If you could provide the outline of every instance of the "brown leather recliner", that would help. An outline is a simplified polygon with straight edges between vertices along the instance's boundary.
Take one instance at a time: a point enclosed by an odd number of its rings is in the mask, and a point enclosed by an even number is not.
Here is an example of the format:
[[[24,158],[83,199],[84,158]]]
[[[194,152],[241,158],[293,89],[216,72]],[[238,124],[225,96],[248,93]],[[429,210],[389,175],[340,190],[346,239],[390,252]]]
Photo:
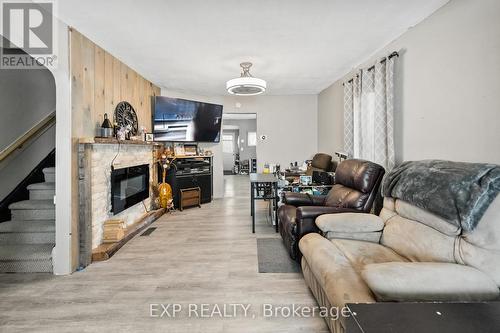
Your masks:
[[[321,215],[326,214],[350,212],[369,213],[379,192],[379,187],[385,172],[383,167],[375,163],[357,159],[341,161],[336,170],[335,177],[335,184],[326,196],[317,196],[301,193],[285,192],[283,197],[284,203],[279,209],[278,213],[281,236],[293,259],[300,260],[298,245],[300,238],[306,234],[319,231],[314,220]]]

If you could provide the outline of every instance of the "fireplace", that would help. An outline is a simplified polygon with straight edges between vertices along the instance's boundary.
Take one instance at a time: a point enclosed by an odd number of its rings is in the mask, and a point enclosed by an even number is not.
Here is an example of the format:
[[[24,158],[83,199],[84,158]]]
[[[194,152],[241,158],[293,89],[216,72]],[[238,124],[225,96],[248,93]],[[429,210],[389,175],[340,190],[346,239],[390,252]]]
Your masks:
[[[117,214],[126,209],[148,198],[149,196],[149,167],[148,163],[143,165],[135,166],[126,168],[118,169],[112,171],[111,179],[112,213]]]

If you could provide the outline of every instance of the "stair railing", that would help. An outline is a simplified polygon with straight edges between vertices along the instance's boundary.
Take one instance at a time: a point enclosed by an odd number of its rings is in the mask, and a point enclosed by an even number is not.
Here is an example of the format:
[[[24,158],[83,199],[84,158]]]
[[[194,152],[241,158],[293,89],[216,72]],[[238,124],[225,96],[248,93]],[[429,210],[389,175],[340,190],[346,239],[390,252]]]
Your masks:
[[[25,144],[33,138],[44,132],[49,128],[55,124],[56,120],[56,112],[55,110],[46,116],[31,128],[19,137],[9,145],[0,152],[0,163],[4,160],[17,150],[22,148]]]

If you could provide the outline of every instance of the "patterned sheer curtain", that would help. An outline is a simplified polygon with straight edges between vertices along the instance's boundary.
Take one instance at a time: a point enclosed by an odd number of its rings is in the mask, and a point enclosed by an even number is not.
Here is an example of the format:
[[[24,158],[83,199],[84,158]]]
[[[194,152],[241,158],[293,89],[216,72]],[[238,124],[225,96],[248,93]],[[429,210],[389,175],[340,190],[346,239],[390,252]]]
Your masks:
[[[394,135],[393,131],[394,119],[394,78],[394,64],[396,57],[388,57],[384,61],[378,62],[371,68],[361,71],[351,80],[344,83],[344,148],[347,154],[351,157],[369,160],[377,163],[383,166],[388,170],[392,169],[395,165]]]

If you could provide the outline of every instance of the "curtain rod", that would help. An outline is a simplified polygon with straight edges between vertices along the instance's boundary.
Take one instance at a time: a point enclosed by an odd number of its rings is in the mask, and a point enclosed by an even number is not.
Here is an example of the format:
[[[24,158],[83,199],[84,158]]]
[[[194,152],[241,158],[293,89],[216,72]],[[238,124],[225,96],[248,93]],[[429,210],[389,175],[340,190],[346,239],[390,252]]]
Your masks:
[[[390,59],[394,57],[399,57],[399,53],[396,51],[395,51],[390,54],[390,55],[386,57],[381,59],[380,62],[381,63],[387,62],[385,61],[388,59]],[[369,71],[373,70],[375,67],[375,65],[374,65],[365,70]],[[348,79],[347,83],[351,83],[353,80],[353,78],[349,80]],[[356,74],[355,77],[359,77],[359,74]],[[345,85],[345,82],[342,84]]]
[[[399,53],[395,51],[395,52],[392,53],[387,57],[380,60],[380,63],[382,63],[386,62],[387,59],[390,59],[394,57],[399,57]],[[367,69],[367,71],[371,71],[371,70],[375,69],[375,65],[372,66]]]

